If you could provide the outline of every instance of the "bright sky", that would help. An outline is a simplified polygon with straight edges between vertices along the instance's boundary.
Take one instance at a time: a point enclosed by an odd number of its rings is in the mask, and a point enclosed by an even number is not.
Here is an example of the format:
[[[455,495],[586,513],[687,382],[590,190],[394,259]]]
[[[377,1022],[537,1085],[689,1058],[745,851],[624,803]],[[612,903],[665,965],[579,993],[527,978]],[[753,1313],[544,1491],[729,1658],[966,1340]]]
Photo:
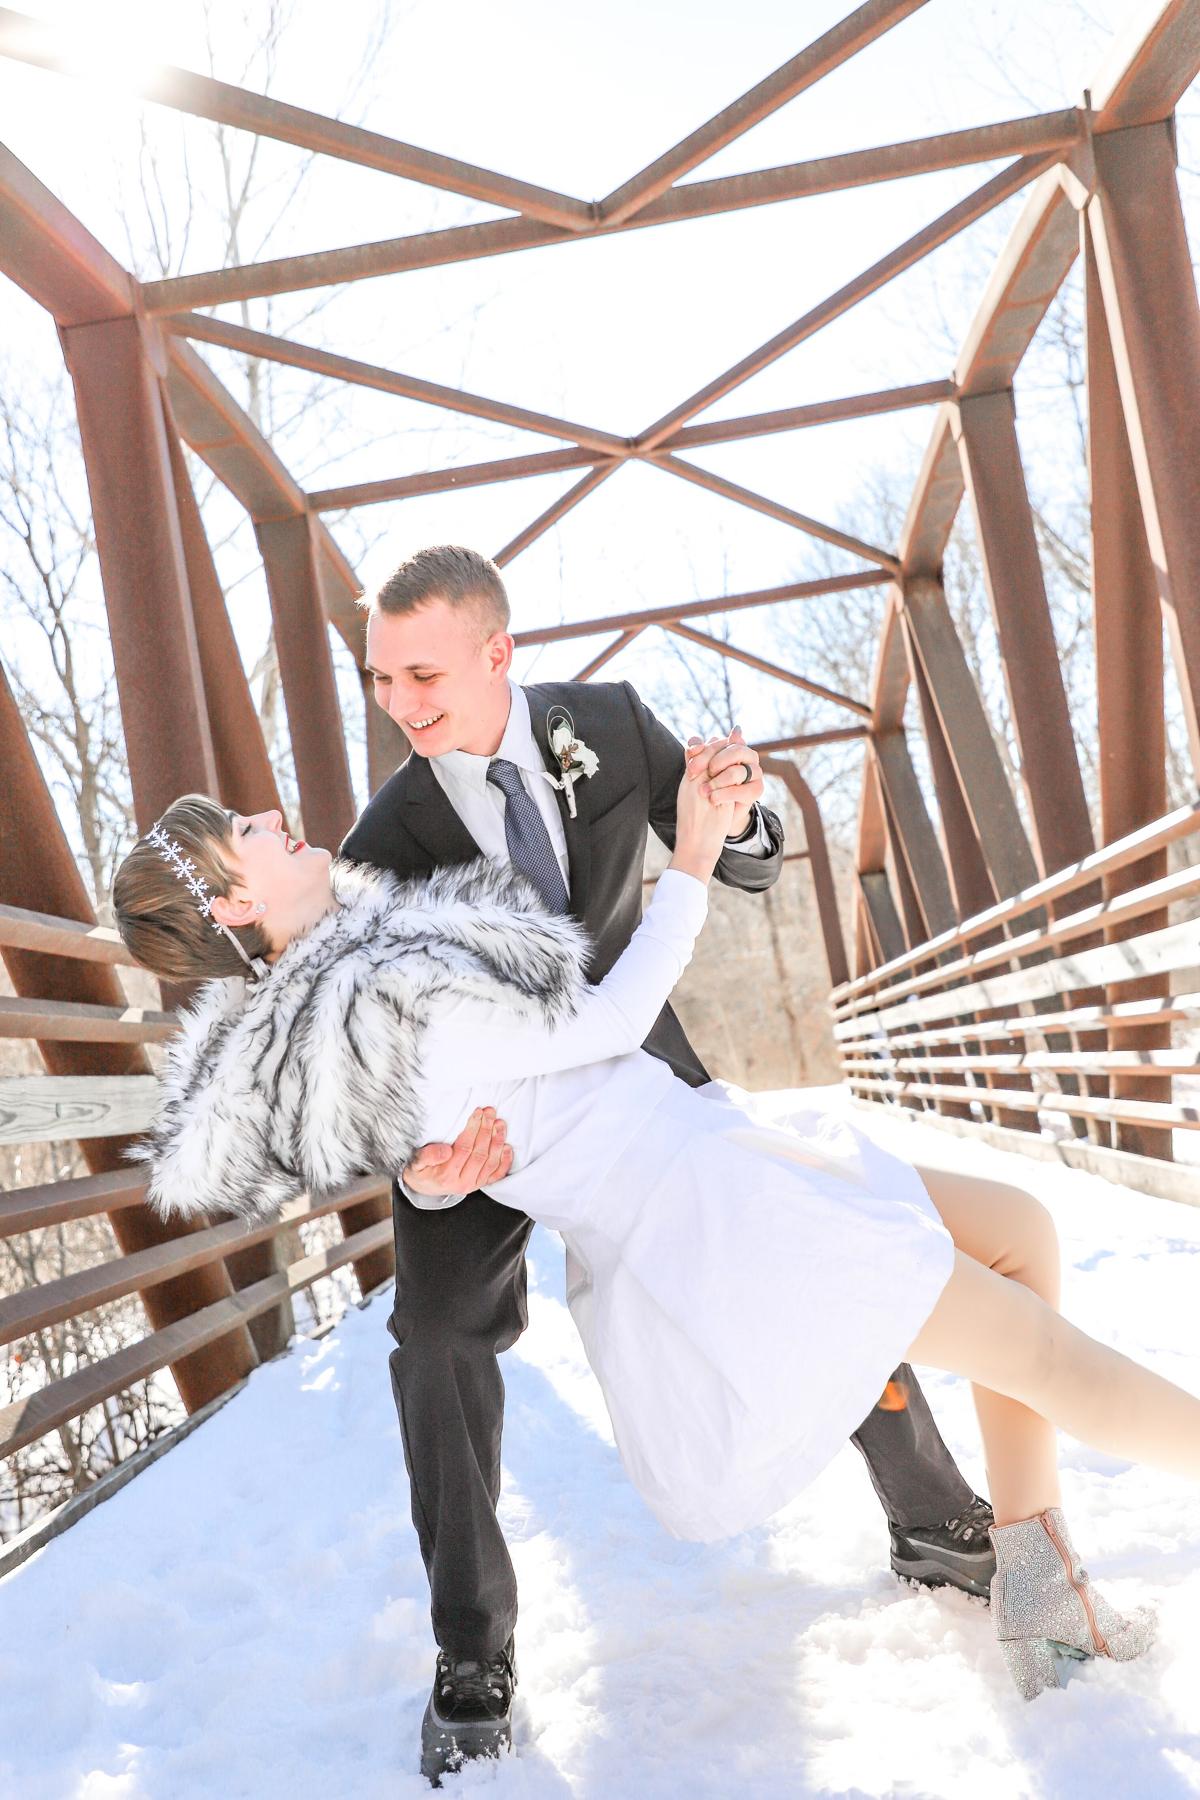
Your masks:
[[[410,372],[624,433],[638,431],[990,176],[998,165],[981,166],[617,237],[377,280],[249,308],[251,323]],[[590,199],[602,195],[803,47],[848,10],[848,0],[741,0],[740,5],[621,0],[591,9],[534,0],[421,0],[399,5],[361,72],[377,0],[294,0],[272,92],[287,101],[346,116],[396,137]],[[874,46],[695,172],[697,180],[1077,103],[1118,27],[1153,10],[1150,0],[933,0]],[[511,566],[507,576],[519,627],[794,581],[829,561],[805,536],[644,467],[628,467]],[[1019,198],[712,408],[717,418],[946,375]],[[117,202],[137,214],[137,108],[93,84],[0,63],[0,106],[6,142],[122,260],[131,257]],[[553,447],[555,443],[362,390],[335,390],[278,440],[290,465],[310,488]],[[876,470],[912,471],[928,435],[929,413],[910,412],[691,453],[693,460],[821,519],[852,521]],[[494,552],[579,478],[573,474],[370,508],[333,527],[369,587],[421,543],[452,539]],[[266,255],[360,242],[495,216],[495,209],[319,158],[298,204],[279,218]],[[180,0],[28,0],[26,11],[68,26],[84,60],[133,79],[141,57],[206,68],[202,6]],[[187,220],[182,145],[199,194],[182,268],[209,269],[223,256],[205,200],[217,178],[207,125],[148,107],[143,117],[166,174],[168,229],[177,241]],[[236,625],[249,658],[265,636],[265,604],[243,533],[221,554]],[[0,330],[14,350],[50,368],[58,355],[52,329],[30,302],[0,281]],[[242,259],[251,261],[302,157],[286,146],[263,144],[258,172],[271,181],[248,219]],[[257,28],[266,6],[210,0],[218,77],[243,80],[247,13]],[[1022,425],[1043,453],[1066,422],[1061,397],[1030,391],[1022,401]],[[662,666],[661,639],[651,635],[606,670],[648,685]],[[739,670],[737,699],[768,726],[778,693]],[[571,675],[601,640],[543,652],[538,675]],[[767,612],[739,620],[735,638],[769,656],[774,622]],[[312,381],[283,370],[276,389],[281,413]],[[237,359],[204,349],[240,394]],[[156,275],[142,224],[134,225],[143,275]],[[829,601],[874,616],[874,601]]]

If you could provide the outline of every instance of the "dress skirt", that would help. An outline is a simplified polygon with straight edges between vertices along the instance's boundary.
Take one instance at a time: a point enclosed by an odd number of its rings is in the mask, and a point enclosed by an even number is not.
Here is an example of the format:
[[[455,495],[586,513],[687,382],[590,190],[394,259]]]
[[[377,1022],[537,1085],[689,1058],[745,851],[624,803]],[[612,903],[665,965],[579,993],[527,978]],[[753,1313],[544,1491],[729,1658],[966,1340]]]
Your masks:
[[[761,1523],[800,1492],[828,1463],[871,1411],[934,1306],[953,1268],[954,1245],[916,1172],[834,1114],[800,1110],[767,1123],[750,1095],[715,1082],[697,1091],[675,1081],[590,1196],[539,1211],[568,1241],[568,1304],[605,1397],[621,1456],[635,1485],[666,1528],[681,1538],[710,1542]]]

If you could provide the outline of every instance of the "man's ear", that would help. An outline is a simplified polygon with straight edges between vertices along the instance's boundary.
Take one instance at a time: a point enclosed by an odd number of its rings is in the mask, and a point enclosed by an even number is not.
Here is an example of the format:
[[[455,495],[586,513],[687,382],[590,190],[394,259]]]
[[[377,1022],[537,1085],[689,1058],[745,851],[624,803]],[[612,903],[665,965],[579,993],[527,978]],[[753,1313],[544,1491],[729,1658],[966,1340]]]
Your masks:
[[[507,674],[511,665],[515,646],[512,636],[503,632],[497,632],[488,640],[487,653],[491,673],[499,677]]]
[[[214,896],[210,909],[211,917],[219,923],[234,928],[246,925],[255,917],[255,904],[244,888],[234,887],[228,896]]]

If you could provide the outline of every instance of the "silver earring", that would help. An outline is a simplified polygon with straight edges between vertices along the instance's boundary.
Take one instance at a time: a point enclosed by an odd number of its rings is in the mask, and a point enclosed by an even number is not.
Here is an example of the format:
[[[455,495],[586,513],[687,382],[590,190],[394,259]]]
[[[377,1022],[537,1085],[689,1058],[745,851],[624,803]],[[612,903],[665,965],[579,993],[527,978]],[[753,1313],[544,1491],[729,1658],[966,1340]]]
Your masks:
[[[262,902],[257,904],[255,909],[256,913],[261,914],[265,912],[266,908],[266,904]]]

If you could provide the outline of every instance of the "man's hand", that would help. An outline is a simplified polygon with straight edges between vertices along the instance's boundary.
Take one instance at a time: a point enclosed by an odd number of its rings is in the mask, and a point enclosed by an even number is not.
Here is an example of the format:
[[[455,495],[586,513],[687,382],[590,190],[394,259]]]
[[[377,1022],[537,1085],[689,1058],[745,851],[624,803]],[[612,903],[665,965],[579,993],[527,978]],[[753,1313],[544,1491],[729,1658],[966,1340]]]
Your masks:
[[[702,792],[723,794],[729,787],[736,790],[728,832],[730,838],[739,837],[747,828],[753,806],[763,797],[764,783],[758,753],[745,743],[740,727],[735,727],[727,738],[716,738],[706,743],[698,737],[690,738],[685,749],[688,779],[703,781]]]
[[[497,1117],[494,1108],[480,1108],[472,1113],[453,1145],[434,1143],[421,1147],[401,1175],[405,1186],[412,1193],[431,1198],[463,1196],[501,1181],[511,1171],[513,1151],[506,1141],[506,1123]]]

